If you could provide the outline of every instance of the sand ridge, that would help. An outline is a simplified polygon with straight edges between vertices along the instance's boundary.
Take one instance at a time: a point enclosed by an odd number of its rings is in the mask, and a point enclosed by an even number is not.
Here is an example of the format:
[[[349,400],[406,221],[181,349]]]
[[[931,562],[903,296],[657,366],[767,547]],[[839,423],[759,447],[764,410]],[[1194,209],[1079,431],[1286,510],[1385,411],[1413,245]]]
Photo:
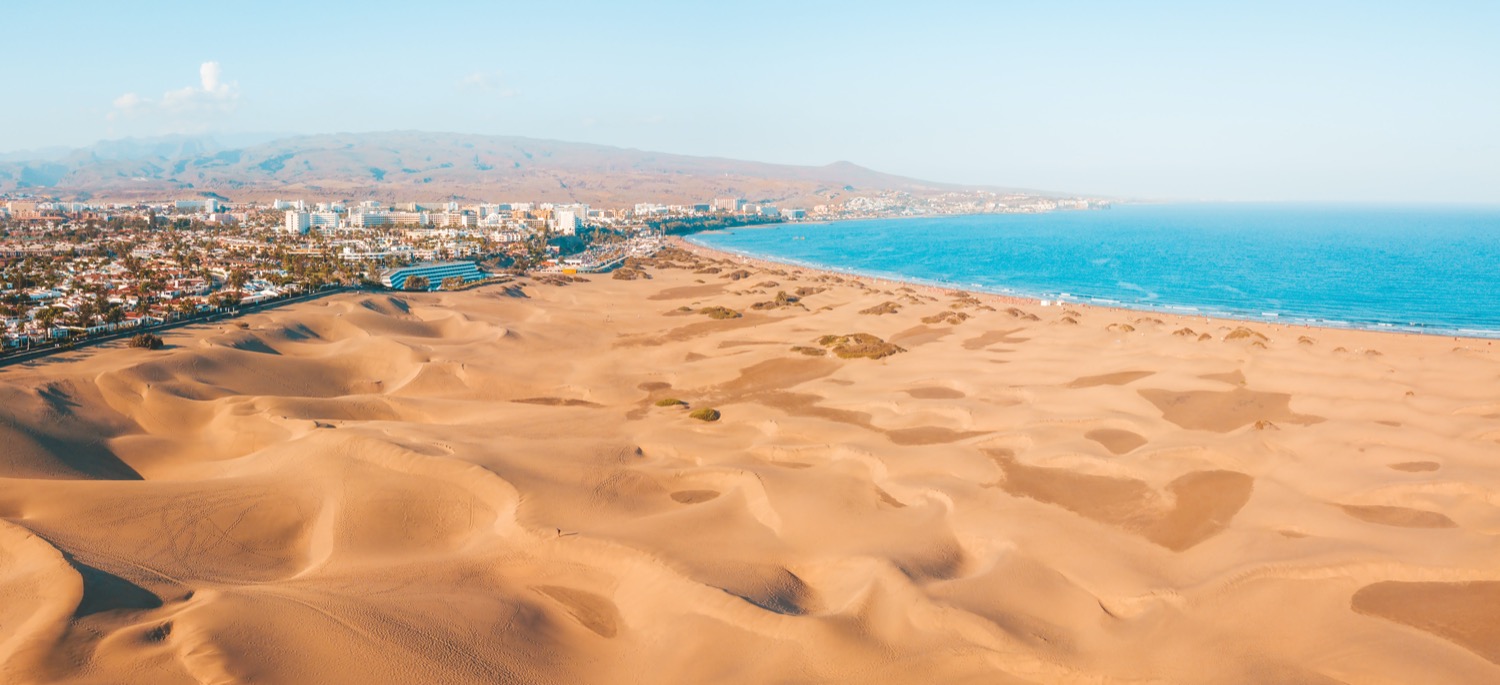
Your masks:
[[[1485,621],[1499,578],[1492,539],[1500,524],[1494,452],[1500,364],[1485,342],[1300,328],[1054,307],[681,250],[638,265],[651,279],[538,280],[459,293],[346,295],[169,334],[163,352],[103,348],[0,371],[0,670],[6,682],[134,683],[609,682],[1495,682],[1497,639]],[[901,348],[877,359],[804,354],[824,337],[865,333]],[[754,310],[783,291],[802,305]],[[698,313],[716,306],[744,314],[720,320]],[[722,412],[713,423],[691,418],[700,407]]]

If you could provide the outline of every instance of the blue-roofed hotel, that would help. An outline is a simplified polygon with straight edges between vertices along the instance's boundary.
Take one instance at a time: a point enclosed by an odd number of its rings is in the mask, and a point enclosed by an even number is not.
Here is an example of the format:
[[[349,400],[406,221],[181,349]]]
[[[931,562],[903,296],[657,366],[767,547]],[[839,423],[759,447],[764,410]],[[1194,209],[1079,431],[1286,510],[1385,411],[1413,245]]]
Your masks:
[[[382,273],[381,280],[387,287],[398,290],[405,290],[408,279],[419,276],[425,278],[428,283],[427,290],[438,290],[443,280],[455,276],[462,278],[466,283],[482,280],[484,276],[475,263],[467,261],[454,261],[437,263],[423,263],[391,269]]]

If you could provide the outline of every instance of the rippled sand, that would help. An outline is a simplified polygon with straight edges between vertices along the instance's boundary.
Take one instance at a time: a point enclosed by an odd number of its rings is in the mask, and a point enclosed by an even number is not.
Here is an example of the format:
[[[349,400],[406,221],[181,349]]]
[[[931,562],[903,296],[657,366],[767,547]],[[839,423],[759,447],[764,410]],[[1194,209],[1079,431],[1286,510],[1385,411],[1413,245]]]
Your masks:
[[[1257,335],[1233,334],[1240,324],[1076,307],[1069,311],[793,270],[680,256],[647,267],[653,278],[416,295],[348,295],[171,334],[160,353],[120,348],[70,354],[0,371],[0,681],[92,683],[900,682],[1499,683],[1500,360],[1488,342],[1251,325]],[[820,337],[868,333],[897,347],[822,344]],[[726,306],[743,316],[714,320],[697,311]],[[722,413],[711,423],[689,417],[703,407]]]

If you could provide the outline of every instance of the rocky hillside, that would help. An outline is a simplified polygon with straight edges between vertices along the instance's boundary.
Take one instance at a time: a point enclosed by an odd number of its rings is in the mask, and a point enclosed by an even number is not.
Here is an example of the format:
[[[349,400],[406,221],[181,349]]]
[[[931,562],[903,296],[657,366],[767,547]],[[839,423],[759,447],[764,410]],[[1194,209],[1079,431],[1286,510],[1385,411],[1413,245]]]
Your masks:
[[[114,141],[64,153],[52,150],[40,159],[0,158],[0,192],[29,192],[69,199],[170,199],[210,194],[237,201],[292,197],[339,197],[343,198],[578,201],[609,207],[644,201],[676,203],[705,202],[716,196],[735,195],[762,201],[808,203],[834,201],[853,192],[900,190],[924,195],[956,188],[876,172],[847,162],[808,167],[667,154],[597,145],[511,137],[415,132],[296,136],[245,146],[219,144],[210,139],[180,137],[147,141]]]

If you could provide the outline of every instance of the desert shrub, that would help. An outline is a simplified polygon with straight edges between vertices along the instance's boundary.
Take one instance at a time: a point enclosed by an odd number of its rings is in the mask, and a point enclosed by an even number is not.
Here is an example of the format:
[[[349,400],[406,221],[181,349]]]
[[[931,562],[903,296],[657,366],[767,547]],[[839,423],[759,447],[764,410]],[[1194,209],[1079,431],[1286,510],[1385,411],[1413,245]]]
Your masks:
[[[659,407],[681,406],[687,403],[677,398],[664,398],[656,401],[655,405]]]
[[[692,418],[707,422],[712,422],[720,419],[721,414],[718,410],[711,408],[701,408],[690,413],[689,416]]]
[[[967,293],[964,293],[956,298],[956,301],[950,304],[950,308],[956,310],[967,309],[971,309],[994,311],[994,308],[984,304],[981,300]]]
[[[878,305],[861,310],[859,313],[865,315],[875,315],[894,314],[899,312],[900,308],[898,304],[889,300]]]
[[[806,346],[792,346],[791,351],[810,356],[824,356],[827,354],[827,350],[818,347]]]
[[[1265,341],[1269,339],[1266,336],[1252,329],[1244,327],[1238,327],[1225,336],[1224,340],[1248,339],[1252,340]]]
[[[961,312],[947,311],[921,318],[922,322],[928,324],[937,324],[941,323],[958,324],[970,318],[968,314]]]
[[[164,346],[164,342],[162,338],[151,333],[141,333],[134,336],[130,339],[130,346],[134,348],[138,348],[154,350],[159,350]]]
[[[779,291],[775,299],[771,301],[757,302],[751,306],[752,309],[759,310],[777,309],[796,306],[801,307],[799,302],[800,298],[794,295],[790,295],[784,291]]]
[[[836,356],[844,359],[859,358],[879,359],[906,351],[900,347],[871,334],[865,333],[853,333],[844,335],[825,335],[818,340],[819,344],[830,349]]]
[[[699,310],[699,313],[708,316],[713,319],[730,319],[739,318],[743,315],[738,311],[721,306],[715,306],[713,307],[706,307]]]

